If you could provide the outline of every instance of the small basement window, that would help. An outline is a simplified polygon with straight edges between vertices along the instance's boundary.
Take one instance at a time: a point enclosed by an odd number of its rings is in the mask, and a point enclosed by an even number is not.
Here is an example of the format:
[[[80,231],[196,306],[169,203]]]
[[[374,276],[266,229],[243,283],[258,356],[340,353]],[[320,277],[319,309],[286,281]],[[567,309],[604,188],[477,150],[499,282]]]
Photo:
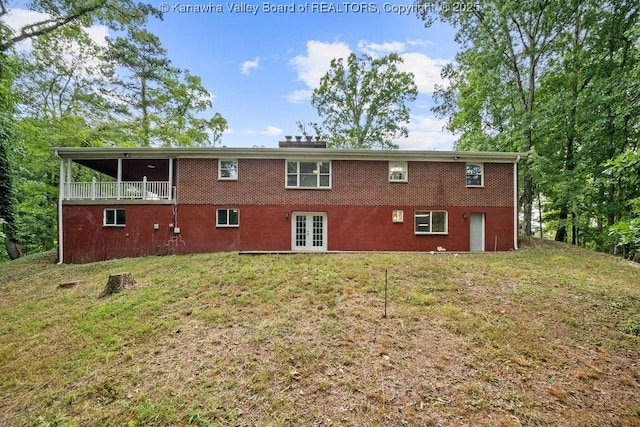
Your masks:
[[[239,227],[239,209],[217,209],[217,216],[216,227]]]
[[[219,159],[218,164],[218,180],[238,180],[238,159],[228,160]]]
[[[408,169],[407,162],[389,162],[389,182],[408,182]]]
[[[103,226],[108,227],[124,227],[126,224],[126,220],[125,209],[104,209],[103,220]]]
[[[415,234],[447,234],[448,230],[447,223],[447,211],[415,211]]]

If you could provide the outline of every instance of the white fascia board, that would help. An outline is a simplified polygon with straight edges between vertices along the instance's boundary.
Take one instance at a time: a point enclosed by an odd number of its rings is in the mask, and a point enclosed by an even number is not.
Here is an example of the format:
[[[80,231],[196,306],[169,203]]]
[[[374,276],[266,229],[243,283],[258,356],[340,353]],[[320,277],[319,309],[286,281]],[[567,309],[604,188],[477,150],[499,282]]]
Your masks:
[[[500,152],[441,151],[391,150],[359,150],[300,148],[238,148],[184,147],[162,148],[139,147],[123,148],[110,147],[98,148],[52,148],[58,157],[79,160],[126,158],[231,158],[258,159],[295,159],[300,160],[311,159],[350,160],[406,161],[503,163],[513,163],[527,156],[527,153]]]

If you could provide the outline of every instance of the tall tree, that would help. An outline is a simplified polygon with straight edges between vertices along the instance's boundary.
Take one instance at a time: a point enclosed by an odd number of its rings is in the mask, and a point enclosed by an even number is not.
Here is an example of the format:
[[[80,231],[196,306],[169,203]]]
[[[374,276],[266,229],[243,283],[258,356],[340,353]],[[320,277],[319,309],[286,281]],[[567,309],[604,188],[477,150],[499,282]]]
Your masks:
[[[15,233],[13,195],[14,191],[11,178],[11,168],[7,151],[13,137],[10,131],[13,121],[13,101],[11,96],[10,83],[13,79],[8,65],[10,61],[8,57],[17,43],[29,39],[45,35],[74,23],[86,27],[98,22],[118,30],[143,23],[149,14],[161,17],[160,12],[152,6],[128,0],[92,0],[81,2],[73,0],[35,0],[28,3],[31,9],[45,14],[46,18],[34,23],[25,25],[15,31],[11,29],[0,19],[0,119],[0,182],[3,187],[0,197],[0,213],[3,217],[3,225],[5,237],[5,245],[10,258],[14,259],[22,255]],[[4,0],[0,0],[0,18],[6,16],[9,12]]]
[[[117,38],[109,42],[108,57],[116,69],[121,67],[128,72],[123,75],[114,71],[112,82],[115,89],[109,93],[119,99],[128,110],[127,114],[131,121],[130,126],[138,145],[146,146],[155,145],[209,145],[211,138],[215,144],[227,126],[226,121],[219,113],[208,119],[199,116],[212,107],[211,95],[202,85],[200,77],[190,74],[188,70],[181,70],[172,65],[158,37],[146,30],[130,31],[126,38]]]
[[[15,106],[15,100],[11,88],[17,66],[17,62],[0,51],[0,227],[3,231],[5,248],[10,259],[15,259],[22,256],[22,250],[18,242],[15,230],[15,210],[13,180],[13,175],[9,161],[8,151],[11,145],[15,123],[13,117]],[[2,23],[0,20],[0,36],[8,32],[2,27]]]
[[[409,103],[417,98],[417,88],[412,74],[400,71],[397,66],[404,61],[398,54],[391,54],[382,58],[374,59],[368,56],[357,57],[355,53],[351,53],[345,62],[342,58],[332,60],[330,70],[321,78],[320,85],[313,92],[311,102],[322,119],[323,134],[328,135],[330,145],[339,148],[370,148],[376,146],[384,149],[397,148],[397,144],[393,143],[393,139],[409,135],[406,125],[409,121]]]
[[[113,40],[109,40],[108,56],[115,66],[122,67],[128,71],[128,75],[122,76],[114,72],[113,84],[119,89],[112,93],[134,111],[128,114],[135,118],[131,129],[140,129],[137,138],[138,145],[150,146],[152,137],[151,133],[154,109],[159,103],[163,82],[168,74],[177,72],[177,70],[171,67],[171,62],[168,58],[166,50],[162,47],[159,38],[145,29],[130,31],[126,37],[119,37]]]
[[[457,117],[451,121],[451,129],[464,132],[459,149],[479,149],[474,143],[466,145],[466,141],[481,141],[485,143],[506,142],[507,147],[494,144],[493,149],[512,149],[514,140],[497,137],[479,123],[473,125],[475,114],[493,124],[499,124],[498,133],[508,128],[513,138],[518,138],[517,150],[530,151],[535,146],[537,113],[536,94],[539,85],[538,78],[542,69],[551,57],[555,40],[564,29],[573,12],[572,8],[560,2],[549,0],[538,0],[531,2],[492,1],[461,4],[455,1],[419,0],[421,17],[428,27],[437,18],[452,25],[457,29],[456,40],[466,48],[456,57],[458,64],[447,70],[449,74],[458,77],[450,87],[440,94],[440,98],[451,104],[447,107]],[[525,234],[530,235],[532,231],[532,210],[535,187],[528,162],[523,165],[524,189],[522,199],[525,221]],[[491,89],[498,88],[497,93],[483,87],[487,81]],[[431,12],[436,10],[440,13],[435,17]],[[468,111],[469,106],[476,110]]]

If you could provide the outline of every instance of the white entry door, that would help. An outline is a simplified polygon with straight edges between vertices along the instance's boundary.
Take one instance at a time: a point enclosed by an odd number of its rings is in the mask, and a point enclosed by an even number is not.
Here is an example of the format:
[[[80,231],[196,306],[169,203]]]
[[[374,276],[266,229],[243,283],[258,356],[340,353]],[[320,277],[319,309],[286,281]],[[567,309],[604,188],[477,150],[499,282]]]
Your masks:
[[[294,212],[292,216],[292,250],[297,251],[327,251],[327,214],[325,213]]]
[[[470,218],[470,251],[475,252],[481,252],[485,250],[485,241],[484,237],[485,233],[485,217],[484,213],[471,213]]]

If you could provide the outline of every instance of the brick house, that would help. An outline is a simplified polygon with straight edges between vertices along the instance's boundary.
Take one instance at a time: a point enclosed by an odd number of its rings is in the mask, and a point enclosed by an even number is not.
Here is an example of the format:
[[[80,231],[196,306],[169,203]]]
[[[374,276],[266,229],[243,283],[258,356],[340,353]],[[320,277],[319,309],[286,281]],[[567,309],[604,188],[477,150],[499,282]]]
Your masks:
[[[517,249],[518,211],[518,162],[527,155],[521,153],[381,150],[328,150],[316,141],[292,141],[288,138],[276,148],[58,148],[54,151],[60,159],[59,236],[59,258],[67,264],[135,256],[230,251],[501,251]]]

